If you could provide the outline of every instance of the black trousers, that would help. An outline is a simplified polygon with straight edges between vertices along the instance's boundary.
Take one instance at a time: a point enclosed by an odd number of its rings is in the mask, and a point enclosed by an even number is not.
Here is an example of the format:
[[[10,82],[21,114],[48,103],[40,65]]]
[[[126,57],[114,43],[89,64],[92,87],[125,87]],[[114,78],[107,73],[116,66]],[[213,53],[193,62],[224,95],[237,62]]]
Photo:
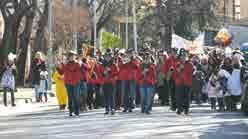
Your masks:
[[[164,81],[164,85],[158,87],[157,90],[159,96],[160,102],[161,100],[161,105],[169,105],[169,88],[168,90],[169,86],[166,80]]]
[[[236,96],[232,95],[230,96],[226,96],[225,98],[225,102],[227,107],[227,111],[237,111],[237,103],[240,102],[241,96]]]
[[[180,113],[183,112],[187,113],[189,112],[190,104],[190,87],[183,85],[179,85],[181,86],[177,86],[176,89],[176,100],[177,108]]]
[[[92,84],[88,84],[87,90],[88,88],[87,102],[89,109],[92,109],[94,104],[94,94],[95,90],[94,89],[94,85]]]
[[[171,80],[167,81],[169,92],[170,97],[170,101],[171,103],[170,104],[172,109],[176,109],[177,108],[176,97],[176,88],[175,81],[174,80]]]
[[[216,108],[216,102],[218,102],[219,111],[220,110],[224,110],[224,98],[220,98],[212,97],[210,98],[211,108],[211,109],[215,110]]]
[[[102,85],[98,84],[96,84],[97,85],[94,85],[95,94],[94,107],[96,108],[105,106],[104,105],[103,94],[102,89]]]
[[[121,87],[121,82],[122,81],[118,80],[116,86],[116,90],[114,91],[116,91],[115,95],[115,99],[116,105],[115,106],[117,110],[120,109],[123,103],[122,100],[122,94],[121,90],[122,92]]]
[[[7,106],[7,92],[10,92],[11,94],[11,103],[13,107],[15,105],[14,100],[15,102],[14,94],[14,90],[10,88],[4,87],[3,93],[3,97],[4,105]]]
[[[114,95],[115,97],[114,92],[114,86],[112,84],[108,83],[103,85],[104,96],[105,104],[105,108],[106,112],[113,111],[115,110],[115,100]]]

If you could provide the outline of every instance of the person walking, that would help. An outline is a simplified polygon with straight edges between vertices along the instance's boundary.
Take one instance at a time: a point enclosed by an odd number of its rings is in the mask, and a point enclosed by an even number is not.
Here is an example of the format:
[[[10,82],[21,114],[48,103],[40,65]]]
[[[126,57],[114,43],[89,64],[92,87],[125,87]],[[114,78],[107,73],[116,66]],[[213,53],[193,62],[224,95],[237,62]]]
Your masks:
[[[165,60],[162,72],[164,73],[166,79],[165,88],[169,88],[169,91],[165,93],[169,93],[170,99],[170,104],[171,108],[169,108],[173,111],[176,111],[177,108],[175,94],[175,72],[176,64],[178,61],[177,56],[176,58],[177,50],[178,49],[171,49],[170,54],[169,52],[169,57]]]
[[[121,84],[121,103],[123,106],[124,110],[121,112],[132,112],[132,107],[130,101],[130,94],[129,90],[130,92],[129,86],[130,78],[129,67],[130,69],[129,61],[126,55],[123,55],[123,59],[120,63],[119,61],[119,66],[120,72],[119,70],[118,78]]]
[[[157,91],[159,96],[160,104],[163,106],[168,106],[169,104],[169,97],[168,88],[166,84],[168,83],[166,82],[164,73],[162,72],[163,70],[164,61],[167,59],[166,53],[165,55],[163,51],[160,51],[159,54],[158,61],[159,59],[157,66],[157,76],[158,74],[157,79],[158,77],[157,81],[158,81],[156,88],[157,86]]]
[[[176,67],[175,73],[176,91],[176,98],[177,110],[177,114],[180,115],[183,111],[185,115],[189,115],[190,101],[190,90],[192,86],[193,70],[193,65],[189,60],[187,53],[184,49],[181,49],[179,54],[180,62],[177,62]]]
[[[139,68],[137,73],[138,75],[140,91],[141,103],[141,113],[143,113],[150,114],[152,109],[152,102],[155,91],[156,77],[156,72],[155,61],[153,57],[151,56],[149,56],[145,58],[144,62],[142,62],[142,64]],[[142,60],[141,58],[138,59]]]
[[[88,86],[88,76],[90,68],[89,64],[88,63],[86,58],[82,58],[81,63],[81,78],[80,89],[81,93],[79,94],[81,94],[80,99],[80,107],[81,111],[87,111],[87,102]]]
[[[81,68],[79,64],[79,63],[76,62],[75,59],[76,52],[72,51],[70,51],[68,55],[68,59],[67,63],[64,64],[62,70],[64,73],[64,78],[68,95],[69,114],[69,116],[74,116],[72,115],[73,113],[77,116],[79,116],[80,104],[80,86],[81,72]]]
[[[241,71],[241,66],[239,62],[239,60],[235,59],[233,59],[233,70],[229,78],[228,77],[227,87],[228,85],[229,96],[228,96],[230,101],[228,102],[227,107],[228,105],[227,109],[231,111],[237,111],[237,103],[240,102],[242,94],[242,87],[241,76],[242,78]]]
[[[223,96],[224,96],[223,92],[221,85],[221,81],[219,77],[218,73],[213,73],[210,77],[208,84],[208,96],[210,100],[211,105],[211,109],[215,111],[216,109],[216,101],[218,101],[219,112],[220,111],[224,111],[224,107]]]
[[[14,63],[14,60],[8,59],[7,63],[6,63],[5,67],[1,81],[1,84],[3,88],[3,96],[4,106],[8,107],[7,106],[7,92],[10,92],[11,94],[11,104],[14,108],[16,106],[15,101],[14,93],[15,89],[15,77],[17,72],[16,71],[16,67]]]
[[[116,60],[114,59],[113,58],[112,50],[110,49],[108,49],[104,57],[103,65],[105,69],[104,70],[104,83],[103,87],[105,102],[105,114],[109,114],[110,111],[112,116],[113,115],[115,114],[115,95],[114,86],[116,83],[118,72],[119,71],[118,68]]]
[[[65,110],[65,109],[67,105],[68,99],[67,92],[64,80],[64,74],[62,70],[62,64],[59,64],[56,69],[55,74],[54,72],[53,78],[55,82],[56,86],[56,94],[59,106],[60,111],[61,110]]]

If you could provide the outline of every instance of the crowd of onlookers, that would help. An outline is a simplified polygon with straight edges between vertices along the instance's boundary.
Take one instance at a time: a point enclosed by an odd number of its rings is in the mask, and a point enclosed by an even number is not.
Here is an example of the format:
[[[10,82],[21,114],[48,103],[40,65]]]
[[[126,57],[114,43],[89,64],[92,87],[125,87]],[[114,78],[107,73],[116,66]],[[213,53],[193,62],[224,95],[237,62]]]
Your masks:
[[[192,55],[184,49],[157,50],[149,47],[145,47],[136,52],[132,50],[118,49],[107,49],[104,53],[93,48],[89,49],[81,54],[71,51],[66,54],[66,58],[58,61],[53,74],[53,79],[56,84],[56,95],[58,99],[60,110],[65,110],[68,105],[69,111],[69,115],[79,115],[80,111],[85,111],[105,107],[105,114],[115,114],[115,112],[121,110],[124,112],[132,112],[135,107],[140,106],[141,113],[151,114],[155,95],[159,95],[159,104],[163,106],[165,105],[170,106],[170,109],[178,114],[183,114],[188,115],[190,111],[190,104],[195,103],[200,105],[207,102],[211,105],[211,110],[226,111],[237,111],[242,100],[246,99],[246,88],[247,71],[246,64],[241,52],[235,49],[232,54],[227,56],[223,50],[218,48],[211,49],[204,54],[196,55]],[[36,102],[48,102],[47,92],[48,86],[48,72],[46,66],[45,61],[42,57],[43,53],[37,52],[32,64],[32,79],[35,90]],[[2,77],[2,84],[4,86],[4,92],[8,91],[13,92],[15,85],[15,81],[13,77],[15,76],[14,63],[9,60],[6,64],[6,69]],[[14,107],[14,92],[12,104]],[[6,93],[4,93],[4,100],[6,100]]]

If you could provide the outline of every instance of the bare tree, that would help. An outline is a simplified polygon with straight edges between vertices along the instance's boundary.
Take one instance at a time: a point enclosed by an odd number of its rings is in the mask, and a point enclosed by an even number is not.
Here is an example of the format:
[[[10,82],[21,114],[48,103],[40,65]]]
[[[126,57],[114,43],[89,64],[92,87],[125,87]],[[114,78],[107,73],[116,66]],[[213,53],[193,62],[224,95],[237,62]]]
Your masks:
[[[91,22],[93,26],[94,20],[94,1],[95,1],[97,19],[96,23],[97,27],[96,31],[98,36],[100,31],[107,23],[113,16],[119,14],[120,12],[124,7],[124,0],[83,0],[79,0],[80,4],[82,4],[86,6],[89,12],[90,18],[91,16]],[[91,26],[91,45],[95,44],[94,43],[94,28],[95,27]]]
[[[45,52],[46,49],[45,48],[46,37],[45,36],[45,31],[47,24],[48,20],[49,4],[49,0],[39,0],[39,5],[37,7],[37,19],[38,17],[37,25],[36,36],[34,46],[34,51],[41,51]]]
[[[216,2],[213,0],[156,0],[157,4],[157,14],[160,18],[161,22],[163,26],[164,32],[162,36],[162,40],[164,40],[163,46],[168,49],[171,45],[172,38],[172,34],[174,31],[178,22],[179,22],[181,18],[189,17],[192,20],[190,21],[198,24],[200,28],[210,23],[211,19],[211,16],[213,19],[214,15],[214,9]],[[184,27],[190,24],[191,25],[188,21],[183,24]]]
[[[5,27],[3,39],[3,47],[0,48],[0,55],[2,58],[0,59],[4,59],[7,55],[10,51],[11,52],[15,53],[16,51],[17,42],[18,34],[18,30],[22,19],[25,15],[25,14],[33,5],[33,1],[31,0],[1,0],[0,3],[0,9],[2,13],[4,19],[5,25]]]

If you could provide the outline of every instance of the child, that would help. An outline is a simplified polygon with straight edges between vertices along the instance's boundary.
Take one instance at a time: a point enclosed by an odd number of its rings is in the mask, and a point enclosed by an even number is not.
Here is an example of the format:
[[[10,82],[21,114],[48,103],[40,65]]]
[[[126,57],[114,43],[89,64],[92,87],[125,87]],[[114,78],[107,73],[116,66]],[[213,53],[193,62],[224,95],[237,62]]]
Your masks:
[[[39,98],[40,102],[43,102],[42,97],[42,95],[44,92],[45,102],[49,101],[48,100],[47,92],[48,86],[47,82],[48,76],[48,71],[47,73],[46,68],[44,65],[41,69],[40,76],[40,87]]]
[[[224,109],[223,94],[223,90],[221,89],[221,85],[220,80],[219,80],[217,75],[216,74],[212,74],[209,80],[208,85],[208,96],[210,100],[211,104],[211,108],[212,110],[216,110],[216,100],[218,101],[219,111],[223,111]]]
[[[7,93],[8,91],[11,92],[11,103],[14,108],[17,105],[14,102],[14,95],[15,85],[15,81],[16,69],[13,61],[12,60],[8,60],[8,62],[5,69],[2,77],[1,84],[3,86],[4,90],[3,98],[4,102],[4,104],[7,108]]]

